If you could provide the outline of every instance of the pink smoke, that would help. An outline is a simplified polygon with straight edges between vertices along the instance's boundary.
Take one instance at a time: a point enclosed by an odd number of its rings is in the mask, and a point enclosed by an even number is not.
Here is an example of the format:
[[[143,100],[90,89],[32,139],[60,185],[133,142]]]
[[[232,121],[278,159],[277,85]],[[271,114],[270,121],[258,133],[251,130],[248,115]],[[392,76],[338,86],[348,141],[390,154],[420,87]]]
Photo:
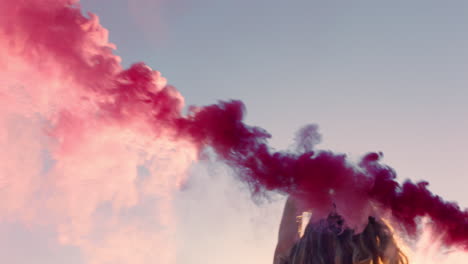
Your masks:
[[[335,203],[339,212],[344,215],[353,228],[362,226],[369,214],[376,211],[381,214],[387,213],[411,235],[416,235],[418,220],[422,217],[430,217],[432,224],[442,235],[441,239],[446,246],[459,246],[468,250],[468,211],[460,209],[456,203],[445,201],[440,197],[431,193],[427,188],[428,182],[414,183],[408,180],[401,185],[396,181],[396,174],[393,169],[380,163],[382,153],[368,153],[357,166],[348,162],[345,155],[326,151],[315,151],[311,148],[321,139],[314,125],[303,128],[298,135],[299,144],[305,152],[297,154],[284,152],[271,152],[265,140],[270,136],[260,128],[246,126],[242,121],[245,106],[239,101],[232,102],[223,102],[199,110],[182,125],[182,129],[195,138],[195,142],[203,142],[213,147],[220,158],[235,169],[243,180],[247,181],[255,192],[266,190],[275,190],[299,196],[320,215],[327,214]]]
[[[112,53],[114,46],[108,42],[108,32],[100,26],[97,15],[83,16],[76,1],[66,0],[0,0],[0,145],[4,151],[0,159],[0,221],[19,221],[27,225],[46,225],[55,227],[60,243],[80,247],[90,263],[144,263],[156,259],[163,263],[173,263],[175,258],[172,240],[175,230],[171,205],[173,194],[185,180],[186,171],[203,149],[212,148],[220,160],[231,166],[257,195],[271,190],[299,196],[318,212],[326,214],[334,203],[351,225],[359,226],[371,212],[387,213],[410,234],[416,234],[419,217],[430,217],[433,226],[442,234],[441,239],[446,246],[460,246],[468,250],[468,212],[427,191],[426,183],[405,182],[402,186],[396,180],[396,174],[391,168],[380,163],[381,153],[367,154],[358,165],[351,164],[343,154],[314,150],[314,145],[320,141],[316,126],[306,126],[298,135],[298,153],[272,152],[265,141],[271,136],[261,128],[248,126],[243,123],[244,105],[238,100],[202,107],[192,107],[188,116],[182,115],[183,97],[156,71],[141,63],[122,69],[119,58]],[[150,172],[150,177],[138,177],[137,168],[144,165]],[[129,216],[128,211],[145,212],[143,218]],[[47,152],[51,159],[44,161],[43,152]]]
[[[96,16],[84,17],[73,1],[2,1],[0,3],[0,109],[0,142],[3,151],[0,160],[0,221],[21,222],[28,226],[53,226],[59,243],[80,247],[88,263],[147,263],[154,260],[164,263],[173,263],[175,258],[172,204],[173,194],[185,180],[186,171],[196,156],[196,149],[190,141],[171,139],[173,129],[167,121],[179,116],[183,105],[183,98],[175,89],[166,85],[166,80],[157,72],[140,63],[127,70],[122,69],[119,58],[112,54],[113,45],[108,43],[106,30],[101,27]],[[149,175],[140,178],[136,169],[145,166]]]

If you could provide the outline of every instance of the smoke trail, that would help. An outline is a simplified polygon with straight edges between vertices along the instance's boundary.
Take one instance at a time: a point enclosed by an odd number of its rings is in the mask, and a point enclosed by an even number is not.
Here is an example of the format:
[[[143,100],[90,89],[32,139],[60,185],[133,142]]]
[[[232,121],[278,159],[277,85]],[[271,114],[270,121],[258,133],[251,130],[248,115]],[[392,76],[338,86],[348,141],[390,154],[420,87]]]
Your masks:
[[[305,127],[298,135],[298,153],[272,152],[267,145],[268,133],[260,128],[248,126],[243,123],[244,105],[238,101],[223,102],[205,107],[192,107],[188,116],[181,115],[184,99],[158,72],[141,63],[124,70],[117,56],[112,54],[113,45],[108,42],[106,30],[101,27],[96,15],[83,16],[75,0],[34,0],[26,1],[0,0],[0,123],[0,144],[5,151],[0,166],[0,221],[19,221],[29,225],[43,225],[54,226],[60,243],[81,247],[89,263],[144,263],[155,259],[163,263],[174,263],[173,194],[185,180],[186,170],[204,148],[212,148],[219,158],[234,169],[242,180],[248,183],[255,195],[275,191],[299,196],[320,215],[328,212],[334,202],[351,225],[359,226],[369,214],[376,211],[388,213],[411,234],[416,234],[419,217],[429,217],[441,236],[444,245],[468,248],[468,212],[427,191],[427,183],[397,182],[395,171],[379,162],[382,154],[370,153],[357,165],[350,164],[344,155],[312,149],[320,139],[316,126]]]
[[[346,156],[328,151],[314,151],[309,149],[320,139],[315,126],[306,127],[300,131],[298,139],[304,150],[310,150],[299,154],[280,152],[270,152],[266,142],[269,134],[259,128],[246,126],[242,121],[245,107],[239,101],[225,102],[199,109],[187,121],[188,133],[194,137],[196,142],[204,142],[213,147],[221,159],[237,170],[240,176],[251,185],[255,193],[264,190],[276,190],[300,196],[320,215],[328,213],[334,203],[353,227],[362,226],[368,214],[377,209],[381,213],[388,212],[411,235],[416,235],[418,219],[425,216],[430,217],[435,228],[444,235],[441,239],[446,246],[456,245],[468,249],[468,211],[460,209],[457,204],[445,201],[440,197],[431,193],[427,188],[428,182],[414,183],[406,180],[401,186],[396,180],[396,174],[393,169],[380,163],[382,153],[368,153],[356,167],[346,160]]]
[[[112,54],[112,45],[107,42],[107,31],[100,26],[96,16],[84,17],[73,1],[2,1],[0,3],[0,124],[0,142],[2,149],[0,168],[0,222],[18,222],[37,228],[52,229],[61,244],[79,247],[88,263],[147,263],[155,260],[161,263],[175,263],[174,223],[172,206],[173,194],[185,180],[186,170],[196,157],[196,148],[186,140],[174,140],[169,137],[173,129],[168,121],[179,115],[184,101],[177,91],[166,84],[166,80],[142,63],[125,70],[121,68],[119,58]]]

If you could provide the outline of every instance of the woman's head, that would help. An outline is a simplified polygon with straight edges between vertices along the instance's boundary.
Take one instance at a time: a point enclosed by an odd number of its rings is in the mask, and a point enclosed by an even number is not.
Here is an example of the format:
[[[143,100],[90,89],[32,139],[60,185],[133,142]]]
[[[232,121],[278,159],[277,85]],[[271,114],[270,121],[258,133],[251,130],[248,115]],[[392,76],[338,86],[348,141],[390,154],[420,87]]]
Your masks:
[[[392,231],[384,222],[376,220],[374,217],[369,217],[367,226],[361,233],[355,234],[353,230],[345,227],[342,217],[335,213],[331,213],[328,218],[317,223],[309,223],[303,235],[300,240],[296,242],[290,252],[289,257],[285,259],[284,264],[408,264],[407,258],[398,247],[393,237]]]

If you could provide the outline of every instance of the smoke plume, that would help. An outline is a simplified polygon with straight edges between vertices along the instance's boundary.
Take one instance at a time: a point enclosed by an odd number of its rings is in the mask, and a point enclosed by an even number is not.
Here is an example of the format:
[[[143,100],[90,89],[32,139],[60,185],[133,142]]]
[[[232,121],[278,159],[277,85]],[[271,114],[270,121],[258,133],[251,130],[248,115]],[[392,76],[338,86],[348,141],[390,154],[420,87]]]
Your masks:
[[[426,182],[398,184],[394,170],[380,162],[382,153],[368,153],[357,165],[350,163],[344,154],[314,149],[320,138],[316,125],[306,126],[297,133],[297,152],[273,152],[266,142],[270,135],[264,129],[244,124],[245,107],[241,101],[229,101],[201,107],[191,107],[188,115],[183,115],[184,99],[159,73],[141,62],[125,69],[121,66],[119,57],[113,54],[114,46],[108,42],[108,31],[102,28],[96,15],[83,15],[77,2],[72,0],[0,0],[0,144],[3,153],[0,158],[0,221],[54,227],[59,243],[79,247],[89,263],[147,263],[155,258],[161,263],[173,263],[175,258],[173,244],[175,231],[172,205],[174,194],[186,181],[186,172],[205,150],[212,150],[218,159],[230,166],[241,180],[247,183],[254,195],[263,195],[274,192],[298,196],[319,215],[327,213],[334,204],[352,226],[361,226],[370,213],[386,214],[410,235],[417,235],[420,218],[427,217],[440,235],[444,246],[458,246],[468,250],[468,212],[430,192]]]

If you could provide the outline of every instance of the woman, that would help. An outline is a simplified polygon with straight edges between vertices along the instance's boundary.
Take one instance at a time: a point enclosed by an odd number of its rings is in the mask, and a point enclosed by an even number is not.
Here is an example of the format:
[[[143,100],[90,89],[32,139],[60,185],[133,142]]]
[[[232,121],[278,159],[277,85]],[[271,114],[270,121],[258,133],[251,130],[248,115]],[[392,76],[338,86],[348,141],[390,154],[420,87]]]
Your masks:
[[[289,196],[284,209],[279,231],[278,243],[275,252],[273,264],[408,264],[407,258],[398,247],[393,237],[391,229],[383,222],[378,220],[373,217],[368,217],[368,224],[361,233],[355,234],[353,230],[345,227],[343,218],[335,212],[330,213],[327,218],[317,221],[311,221],[307,224],[303,236],[299,237],[300,224],[297,220],[297,216],[302,214],[304,208],[294,199]]]

